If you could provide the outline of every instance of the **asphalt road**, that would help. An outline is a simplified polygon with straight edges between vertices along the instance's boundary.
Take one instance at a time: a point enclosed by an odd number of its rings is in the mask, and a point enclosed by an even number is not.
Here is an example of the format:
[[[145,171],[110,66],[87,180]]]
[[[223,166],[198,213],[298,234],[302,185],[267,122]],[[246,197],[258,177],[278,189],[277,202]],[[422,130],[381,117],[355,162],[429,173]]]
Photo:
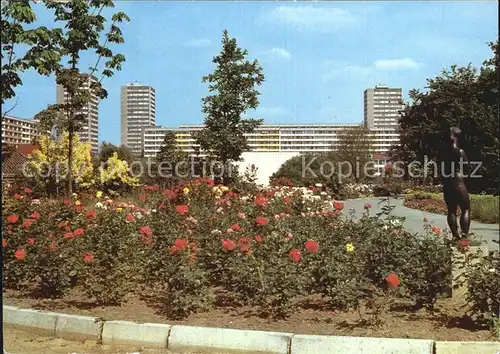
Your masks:
[[[436,214],[413,209],[407,208],[402,205],[404,200],[400,199],[390,198],[390,205],[395,205],[392,215],[406,218],[403,228],[412,233],[424,233],[424,217],[427,217],[428,221],[444,230],[450,230],[447,224],[446,215]],[[499,240],[500,231],[499,224],[486,224],[477,222],[472,219],[470,230],[475,236],[480,236],[483,240],[487,242],[489,250],[499,250],[499,245],[492,240]],[[364,207],[366,203],[371,204],[370,214],[374,215],[382,210],[382,208],[388,202],[379,203],[382,198],[364,198],[358,199],[348,200],[344,202],[344,213],[345,217],[350,217],[350,209],[354,207],[356,218],[360,218],[365,211]],[[383,198],[384,201],[388,198]]]

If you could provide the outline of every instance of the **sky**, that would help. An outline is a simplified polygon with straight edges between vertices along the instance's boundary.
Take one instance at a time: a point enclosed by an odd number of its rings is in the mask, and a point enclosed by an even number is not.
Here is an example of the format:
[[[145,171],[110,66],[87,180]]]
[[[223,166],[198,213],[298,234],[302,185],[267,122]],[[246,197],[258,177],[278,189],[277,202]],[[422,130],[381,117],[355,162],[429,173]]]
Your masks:
[[[257,110],[248,112],[250,118],[263,118],[266,123],[360,123],[363,119],[363,90],[379,84],[402,88],[406,99],[409,89],[425,89],[427,78],[432,78],[453,64],[479,66],[492,55],[487,44],[498,36],[498,6],[496,1],[455,2],[451,1],[317,2],[248,1],[243,2],[215,1],[117,1],[113,12],[124,11],[132,20],[121,25],[125,43],[111,48],[127,57],[122,70],[103,82],[109,97],[99,104],[99,140],[120,144],[120,86],[136,81],[156,88],[156,124],[174,128],[181,124],[202,124],[201,98],[208,94],[208,85],[201,82],[201,78],[215,70],[211,59],[220,52],[222,33],[225,28],[248,53],[248,60],[258,59],[264,71],[265,81],[260,88],[260,105]],[[29,118],[56,101],[56,86],[54,77],[42,77],[29,70],[21,75],[23,85],[16,89],[18,102],[11,115]],[[38,24],[54,27],[53,15],[40,4],[35,6]],[[85,71],[94,56],[85,56],[80,70]],[[13,106],[14,99],[4,104],[3,111]],[[110,18],[112,11],[104,14]]]

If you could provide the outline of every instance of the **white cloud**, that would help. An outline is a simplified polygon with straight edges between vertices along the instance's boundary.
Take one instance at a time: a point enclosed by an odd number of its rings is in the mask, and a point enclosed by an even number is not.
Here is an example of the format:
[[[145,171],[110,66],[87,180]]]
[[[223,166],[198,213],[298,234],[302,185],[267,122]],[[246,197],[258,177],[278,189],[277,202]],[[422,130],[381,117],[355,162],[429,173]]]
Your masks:
[[[378,69],[387,70],[410,69],[414,69],[419,67],[419,64],[414,60],[410,58],[403,58],[401,59],[384,59],[378,60],[374,63],[374,67]]]
[[[276,22],[295,27],[299,29],[326,32],[334,32],[341,28],[352,26],[358,22],[358,19],[348,11],[338,8],[328,8],[316,6],[279,6],[264,16],[264,19],[270,22]]]
[[[275,47],[264,53],[267,57],[274,59],[278,58],[279,59],[284,59],[288,60],[292,57],[291,53],[287,51],[288,50],[281,48]]]
[[[411,69],[418,69],[422,65],[410,58],[404,58],[402,59],[389,59],[377,60],[371,65],[358,65],[347,62],[344,62],[328,60],[324,62],[324,68],[322,78],[323,81],[329,81],[341,75],[347,77],[359,79],[365,79],[370,78],[374,79],[381,75],[382,72],[389,73],[392,71],[404,69],[408,70]]]
[[[194,38],[184,43],[184,46],[191,47],[207,47],[211,45],[211,40],[207,38]]]

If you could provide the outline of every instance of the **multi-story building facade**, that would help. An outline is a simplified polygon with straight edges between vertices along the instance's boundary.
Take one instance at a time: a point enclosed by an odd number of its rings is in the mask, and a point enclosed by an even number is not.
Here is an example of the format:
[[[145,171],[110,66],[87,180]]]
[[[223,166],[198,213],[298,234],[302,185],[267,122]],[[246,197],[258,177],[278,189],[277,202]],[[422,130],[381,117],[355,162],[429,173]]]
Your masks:
[[[25,119],[7,115],[2,118],[2,145],[11,145],[16,146],[26,144],[31,144],[35,141],[39,139],[43,134],[39,127],[40,126],[39,121],[31,119]]]
[[[91,143],[92,153],[98,153],[98,137],[99,133],[98,120],[99,116],[98,111],[99,98],[95,94],[91,94],[91,97],[89,101],[85,106],[80,113],[86,115],[87,118],[83,125],[82,130],[78,134],[82,142],[86,142],[90,141]],[[68,93],[61,85],[57,85],[57,103],[60,104],[64,103],[68,98]],[[82,85],[82,89],[87,90],[91,90],[91,86],[92,82],[97,82],[97,78],[89,75],[85,75],[86,79],[84,85]]]
[[[352,127],[360,126],[360,124],[265,124],[258,127],[252,134],[245,134],[252,152],[324,152],[334,150],[343,132]],[[194,153],[196,146],[193,133],[202,129],[204,125],[182,125],[178,128],[148,127],[143,129],[142,142],[145,157],[154,157],[162,145],[164,137],[167,131],[175,132],[179,148],[188,153]],[[371,134],[373,153],[383,153],[389,151],[390,147],[398,141],[398,135],[393,129],[372,129]]]
[[[142,142],[142,129],[145,128],[155,126],[156,106],[155,108],[156,94],[153,87],[136,83],[132,83],[121,87],[121,144],[130,148],[134,154],[138,155],[142,154],[143,147]]]
[[[397,126],[400,115],[400,111],[403,109],[402,100],[402,88],[391,88],[387,86],[377,86],[374,88],[369,88],[364,91],[364,125],[370,129],[386,129],[394,130]]]

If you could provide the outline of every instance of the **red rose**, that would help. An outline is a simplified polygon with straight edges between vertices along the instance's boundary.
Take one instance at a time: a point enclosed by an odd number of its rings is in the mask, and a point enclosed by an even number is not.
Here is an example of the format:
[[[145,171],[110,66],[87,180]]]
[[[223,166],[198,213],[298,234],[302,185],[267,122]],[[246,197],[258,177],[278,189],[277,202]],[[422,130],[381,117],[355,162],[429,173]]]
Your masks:
[[[94,257],[92,253],[93,252],[88,252],[84,255],[83,260],[86,263],[93,263],[94,261]]]
[[[54,241],[52,241],[49,246],[49,250],[52,252],[54,252],[56,249],[56,245]]]
[[[292,260],[297,263],[300,262],[301,258],[301,252],[297,249],[293,248],[295,249],[290,250],[289,255]]]
[[[371,204],[367,203],[364,205],[364,209],[367,210],[372,208]]]
[[[165,197],[171,200],[175,199],[176,197],[176,193],[174,191],[170,190],[166,190],[161,194]]]
[[[38,211],[34,211],[31,216],[32,219],[39,219],[41,215],[40,214]]]
[[[77,213],[81,213],[83,210],[84,209],[83,205],[79,205],[75,206],[75,209]]]
[[[27,241],[28,244],[33,245],[35,244],[35,240],[32,238],[28,238]]]
[[[257,235],[255,238],[255,241],[259,243],[260,243],[264,240],[263,239],[261,235]]]
[[[50,212],[49,215],[49,217],[53,217],[57,214],[54,212]]]
[[[344,204],[343,202],[339,202],[335,201],[333,204],[333,205],[335,209],[335,210],[339,210],[339,211],[343,209],[344,208]]]
[[[6,239],[2,239],[2,247],[4,247],[4,249],[7,245],[7,240]]]
[[[71,203],[70,200],[65,199],[64,201],[63,199],[63,204],[65,205],[69,205]]]
[[[305,242],[305,247],[307,252],[310,253],[317,253],[319,248],[319,244],[317,241],[311,240],[309,240]]]
[[[130,222],[134,222],[135,220],[134,216],[131,214],[127,214],[125,218],[126,220],[126,221]]]
[[[397,287],[400,285],[400,281],[399,276],[395,273],[392,272],[388,274],[385,279],[389,287]]]
[[[19,249],[15,251],[15,258],[20,261],[21,261],[25,259],[25,250],[23,249]]]
[[[176,205],[176,210],[179,215],[183,215],[187,214],[189,210],[189,206],[187,205],[178,205],[177,207]]]
[[[65,233],[63,237],[65,238],[63,239],[73,239],[75,237],[73,233],[69,232],[67,233]]]
[[[23,228],[24,226],[26,230],[30,228],[30,227],[34,222],[34,220],[30,219],[24,219],[23,222]]]
[[[140,201],[145,202],[147,198],[146,195],[140,195],[139,198]]]
[[[259,206],[264,206],[268,204],[268,199],[265,197],[261,195],[259,195],[255,198],[254,205]]]
[[[25,193],[28,194],[32,193],[32,190],[29,188],[27,186],[24,190]]]
[[[11,215],[7,217],[8,224],[9,223],[14,224],[18,222],[19,218],[17,215]]]
[[[290,202],[290,198],[287,196],[286,195],[283,199],[283,200],[285,204],[289,204]]]
[[[231,229],[235,231],[242,231],[242,228],[238,225],[240,224],[235,223],[237,224],[232,225]]]
[[[84,229],[82,228],[78,228],[74,230],[73,233],[75,237],[80,236],[84,234]]]
[[[457,247],[462,250],[466,250],[470,247],[470,243],[469,240],[465,239],[462,239],[458,241],[458,243]]]
[[[22,196],[21,195],[16,193],[14,196],[14,199],[18,200],[22,199]]]
[[[242,237],[238,242],[240,249],[241,252],[248,252],[250,248],[250,239],[247,237]]]
[[[92,209],[93,210],[89,210],[86,215],[87,218],[92,218],[96,217],[96,211]]]
[[[441,231],[441,229],[437,226],[432,226],[432,232],[436,234],[437,235],[439,235]]]
[[[269,222],[270,221],[266,218],[261,216],[258,216],[256,219],[256,223],[259,225],[264,226],[268,224]]]
[[[233,250],[236,246],[236,244],[231,240],[227,240],[227,239],[222,241],[222,248],[229,251]]]
[[[149,226],[144,226],[140,228],[140,232],[143,236],[150,237],[152,236],[152,231]]]

